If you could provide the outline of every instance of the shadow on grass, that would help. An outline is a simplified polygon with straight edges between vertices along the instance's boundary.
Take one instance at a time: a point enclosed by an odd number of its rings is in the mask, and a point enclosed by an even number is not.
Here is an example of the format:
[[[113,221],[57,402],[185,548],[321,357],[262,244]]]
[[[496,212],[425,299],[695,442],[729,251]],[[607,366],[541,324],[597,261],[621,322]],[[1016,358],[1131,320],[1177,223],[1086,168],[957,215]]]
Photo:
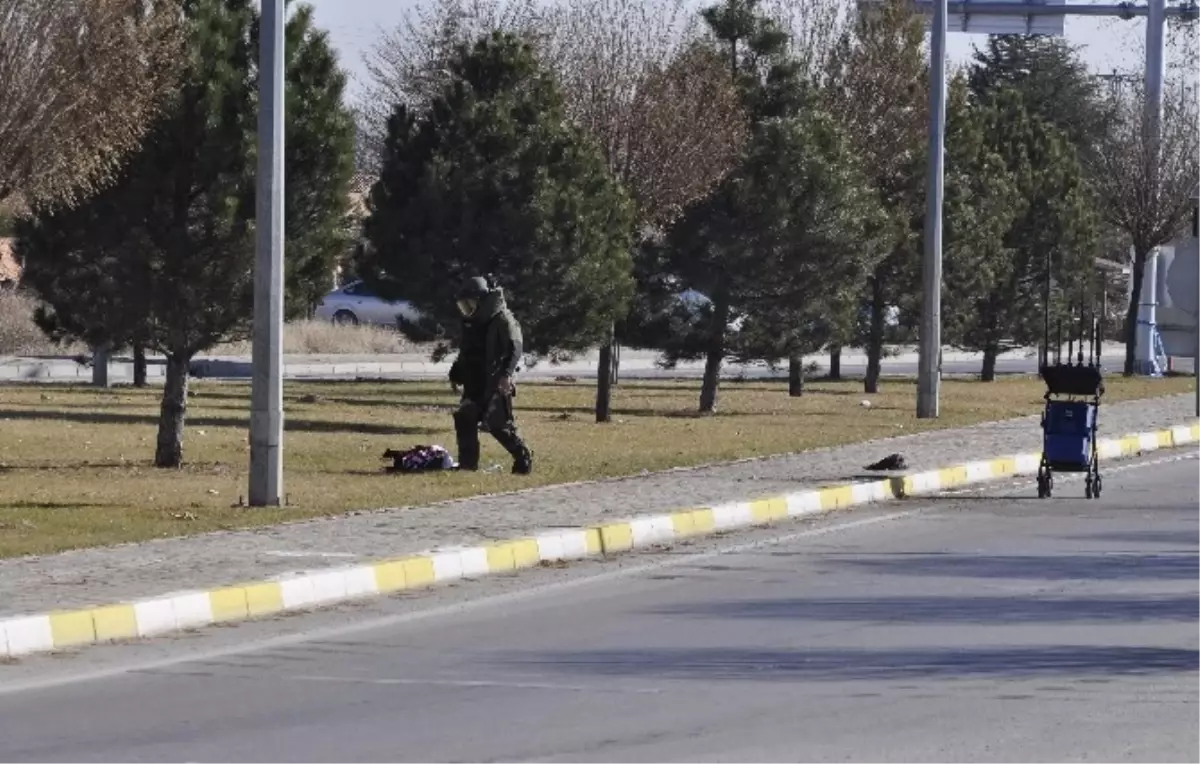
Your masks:
[[[0,510],[78,510],[114,507],[118,505],[105,503],[83,502],[66,502],[44,501],[35,502],[27,501],[20,501],[8,503],[0,503]]]
[[[681,648],[523,652],[500,654],[494,660],[502,666],[521,670],[550,671],[566,675],[712,681],[751,681],[768,682],[880,680],[1007,677],[1020,678],[1099,675],[1120,676],[1155,675],[1196,671],[1198,664],[1198,650],[1181,648],[1072,645],[1046,645],[1042,646],[990,648],[833,649],[795,650],[719,648]]]
[[[441,429],[386,424],[295,419],[285,419],[285,431],[333,434],[340,433],[355,433],[385,435],[430,435],[440,433]],[[158,415],[142,415],[102,412],[79,413],[55,411],[24,411],[0,410],[0,419],[8,419],[28,421],[62,421],[85,424],[116,425],[157,425]],[[224,427],[242,429],[249,427],[249,417],[223,417],[197,416],[187,418],[187,425],[197,427]]]
[[[318,405],[325,403],[336,403],[344,405],[369,407],[373,406],[392,407],[397,406],[397,399],[414,398],[437,398],[458,399],[450,389],[416,389],[380,390],[368,397],[349,397],[331,396],[326,394],[330,387],[362,385],[363,383],[333,381],[329,382],[288,385],[291,391],[286,393],[284,399],[286,404]],[[248,388],[245,392],[216,391],[208,389],[200,389],[192,400],[204,402],[215,400],[239,401],[249,407],[250,397]],[[309,402],[304,399],[312,396],[316,399]]]

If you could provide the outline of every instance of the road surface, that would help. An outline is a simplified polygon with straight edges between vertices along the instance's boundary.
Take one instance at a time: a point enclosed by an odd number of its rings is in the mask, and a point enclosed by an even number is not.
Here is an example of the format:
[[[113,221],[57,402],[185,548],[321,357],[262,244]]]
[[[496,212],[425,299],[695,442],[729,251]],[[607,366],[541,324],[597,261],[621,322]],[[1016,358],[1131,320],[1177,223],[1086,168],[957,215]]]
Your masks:
[[[210,631],[182,639],[105,648],[0,667],[0,759],[31,761],[1072,761],[1197,761],[1197,462],[1194,453],[1174,452],[1146,461],[1108,465],[1103,499],[1085,502],[1080,481],[1058,480],[1054,500],[1032,500],[1029,484],[998,484],[966,494],[874,507],[660,552],[486,581],[334,611]]]

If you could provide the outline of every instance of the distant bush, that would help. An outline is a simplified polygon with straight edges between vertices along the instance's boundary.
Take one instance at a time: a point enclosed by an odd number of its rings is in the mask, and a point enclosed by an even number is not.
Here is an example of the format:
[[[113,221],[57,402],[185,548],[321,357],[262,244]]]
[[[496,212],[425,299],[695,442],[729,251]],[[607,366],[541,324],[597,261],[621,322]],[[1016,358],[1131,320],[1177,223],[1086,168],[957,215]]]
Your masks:
[[[286,324],[284,335],[284,353],[289,354],[370,355],[421,352],[422,348],[408,341],[397,330],[369,325],[336,325],[329,322],[304,320]],[[44,355],[71,356],[88,351],[80,345],[57,346],[49,340],[34,322],[33,315],[37,302],[27,292],[18,291],[0,291],[0,355]],[[249,356],[251,352],[251,343],[247,341],[220,346],[205,355]]]
[[[340,325],[324,321],[305,320],[289,323],[284,329],[284,354],[317,354],[364,355],[418,352],[421,348],[405,339],[398,331],[389,328],[367,325]],[[218,347],[211,351],[210,355],[250,355],[252,346],[250,342],[240,342]]]
[[[33,316],[37,301],[26,293],[19,291],[0,290],[0,355],[68,355],[77,352],[77,348],[57,346],[51,342],[34,322]]]

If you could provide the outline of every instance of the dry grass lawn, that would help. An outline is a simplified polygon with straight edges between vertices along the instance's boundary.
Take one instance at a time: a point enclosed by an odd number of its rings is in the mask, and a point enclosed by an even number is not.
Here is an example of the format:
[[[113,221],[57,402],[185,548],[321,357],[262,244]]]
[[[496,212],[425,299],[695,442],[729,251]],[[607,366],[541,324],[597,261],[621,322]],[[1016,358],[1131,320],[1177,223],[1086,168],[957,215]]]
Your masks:
[[[284,325],[284,354],[351,355],[396,354],[428,350],[412,344],[394,329],[369,325],[353,326],[335,325],[327,321],[299,320]],[[88,353],[88,348],[79,343],[57,345],[51,342],[33,321],[37,301],[27,292],[0,291],[0,355],[33,356],[69,356]],[[229,343],[208,350],[203,355],[234,356],[250,356],[252,343],[246,341]]]
[[[697,383],[625,383],[616,391],[614,424],[599,427],[591,420],[592,388],[587,384],[525,384],[517,401],[519,422],[538,455],[534,477],[511,477],[506,456],[490,438],[484,437],[484,464],[501,464],[502,471],[472,474],[442,473],[408,476],[382,474],[384,449],[430,443],[454,447],[450,415],[456,399],[446,385],[405,383],[289,383],[286,389],[286,484],[290,506],[282,509],[248,509],[237,506],[247,484],[248,386],[210,382],[194,383],[185,446],[186,468],[173,472],[152,468],[158,391],[55,386],[0,386],[0,557],[48,553],[72,548],[261,525],[358,509],[403,506],[537,485],[632,474],[659,469],[795,451],[1036,413],[1040,408],[1042,388],[1038,379],[1020,378],[994,382],[945,381],[942,417],[934,422],[914,419],[915,388],[911,381],[887,381],[869,409],[862,408],[861,382],[812,384],[804,398],[789,398],[782,383],[725,384],[718,417],[696,418]],[[1113,401],[1187,391],[1191,378],[1154,380],[1113,378],[1106,399]]]

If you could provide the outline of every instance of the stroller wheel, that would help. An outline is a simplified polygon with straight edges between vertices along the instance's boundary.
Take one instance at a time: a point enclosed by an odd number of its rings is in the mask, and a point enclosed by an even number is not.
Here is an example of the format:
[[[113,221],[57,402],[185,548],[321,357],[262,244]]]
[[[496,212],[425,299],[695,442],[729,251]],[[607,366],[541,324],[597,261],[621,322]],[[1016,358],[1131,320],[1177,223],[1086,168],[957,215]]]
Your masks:
[[[1093,484],[1093,492],[1094,498],[1099,498],[1101,494],[1102,483],[1100,475],[1097,473],[1095,476]]]
[[[1093,486],[1093,478],[1089,475],[1085,481],[1085,497],[1088,499],[1092,499],[1094,495]]]

